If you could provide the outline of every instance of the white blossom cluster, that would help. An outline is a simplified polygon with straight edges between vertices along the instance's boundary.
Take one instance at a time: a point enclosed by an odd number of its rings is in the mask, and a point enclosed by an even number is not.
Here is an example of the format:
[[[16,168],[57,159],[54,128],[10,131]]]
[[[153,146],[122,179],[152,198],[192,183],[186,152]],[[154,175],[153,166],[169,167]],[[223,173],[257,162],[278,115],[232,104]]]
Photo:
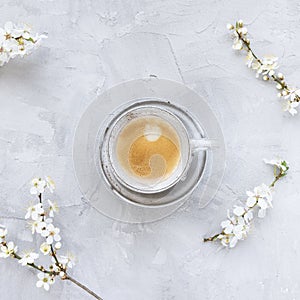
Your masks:
[[[62,246],[61,242],[60,229],[53,224],[53,218],[58,209],[57,205],[49,199],[47,201],[47,207],[44,206],[42,197],[47,188],[52,194],[55,188],[55,185],[53,181],[49,176],[44,179],[38,178],[34,178],[31,183],[30,194],[38,196],[39,202],[28,207],[25,218],[30,220],[30,223],[32,234],[39,234],[43,241],[40,246],[40,252],[44,255],[50,255],[52,262],[47,270],[43,266],[38,266],[34,263],[39,257],[38,253],[31,251],[25,252],[21,255],[17,255],[18,247],[12,242],[6,242],[7,230],[3,225],[0,225],[0,241],[1,247],[0,258],[6,258],[10,257],[17,258],[19,263],[23,266],[28,266],[33,267],[39,270],[38,276],[37,287],[42,287],[47,291],[55,281],[56,276],[64,277],[68,268],[72,268],[74,265],[74,257],[69,254],[66,256],[58,256],[57,252]]]
[[[248,197],[246,201],[245,205],[236,205],[231,214],[228,210],[226,221],[221,222],[222,232],[210,238],[203,239],[205,241],[210,241],[219,240],[223,246],[231,248],[235,247],[238,241],[245,239],[250,231],[251,222],[257,212],[258,217],[263,218],[266,214],[267,209],[272,207],[272,188],[277,180],[282,177],[285,176],[289,168],[287,162],[283,160],[263,160],[268,164],[273,165],[275,169],[274,172],[275,179],[271,185],[262,184],[254,188],[254,191],[247,191],[246,193]]]
[[[278,57],[272,56],[265,56],[261,59],[256,56],[253,52],[250,46],[250,41],[247,36],[248,32],[247,28],[244,25],[242,20],[240,20],[234,25],[228,23],[227,27],[233,34],[233,38],[234,42],[232,47],[236,50],[245,50],[247,53],[246,60],[246,65],[250,68],[256,71],[256,76],[257,78],[261,76],[263,80],[267,81],[270,80],[274,81],[276,84],[276,88],[279,90],[278,97],[284,98],[283,109],[284,111],[288,111],[293,116],[298,113],[296,108],[300,105],[300,89],[289,87],[286,82],[283,74],[275,71],[279,68],[278,61]]]
[[[47,36],[43,34],[40,35],[32,32],[30,27],[28,25],[18,26],[10,22],[5,22],[4,28],[0,28],[0,66],[2,66],[6,63],[11,59],[19,56],[23,57],[24,55],[29,54],[36,48],[38,47],[42,39],[47,38]]]

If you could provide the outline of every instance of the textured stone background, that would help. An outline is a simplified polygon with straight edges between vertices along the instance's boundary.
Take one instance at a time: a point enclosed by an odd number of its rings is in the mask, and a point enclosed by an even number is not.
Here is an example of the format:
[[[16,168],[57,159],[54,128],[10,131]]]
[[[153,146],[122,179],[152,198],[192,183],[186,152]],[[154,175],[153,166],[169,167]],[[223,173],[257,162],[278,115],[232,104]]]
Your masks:
[[[243,58],[231,50],[231,40],[225,27],[227,22],[243,18],[250,32],[254,47],[259,55],[273,53],[280,57],[281,69],[290,83],[299,84],[300,48],[300,4],[297,0],[252,1],[157,1],[139,1],[121,0],[91,1],[67,0],[63,1],[3,0],[0,5],[1,26],[8,20],[31,23],[38,32],[48,31],[49,37],[38,51],[22,60],[16,59],[0,69],[0,169],[1,173],[0,192],[0,221],[10,228],[10,236],[23,250],[36,245],[24,219],[24,208],[31,199],[27,183],[33,176],[47,174],[55,178],[58,187],[55,196],[61,207],[57,221],[63,233],[64,247],[76,254],[78,262],[71,274],[101,294],[106,300],[207,299],[300,299],[299,236],[300,201],[299,117],[293,118],[282,112],[274,86],[257,80],[252,72],[245,67]],[[166,220],[146,225],[128,225],[115,222],[97,213],[81,195],[74,175],[71,152],[75,127],[84,110],[100,92],[124,80],[147,77],[151,74],[183,82],[206,98],[215,112],[223,128],[227,146],[227,168],[222,186],[213,202],[205,209],[197,210],[196,198]],[[274,208],[264,220],[258,220],[249,238],[232,251],[222,250],[215,244],[202,244],[201,238],[219,229],[219,223],[226,214],[226,209],[244,198],[244,191],[271,179],[271,170],[262,163],[262,158],[280,155],[291,163],[291,173],[276,189]],[[0,299],[91,299],[69,283],[58,282],[49,293],[35,288],[35,272],[25,269],[8,259],[0,262]]]

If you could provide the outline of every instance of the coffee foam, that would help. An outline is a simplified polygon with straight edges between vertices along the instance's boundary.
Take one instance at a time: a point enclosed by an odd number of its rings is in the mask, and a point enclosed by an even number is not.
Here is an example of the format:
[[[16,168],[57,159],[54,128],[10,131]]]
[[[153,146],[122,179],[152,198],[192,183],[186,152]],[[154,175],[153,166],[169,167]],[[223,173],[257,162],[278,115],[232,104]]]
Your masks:
[[[167,122],[161,118],[153,116],[148,116],[131,120],[121,131],[118,136],[116,146],[117,157],[120,164],[125,171],[130,175],[149,184],[157,182],[168,178],[177,167],[180,160],[180,143],[178,135],[173,127]]]

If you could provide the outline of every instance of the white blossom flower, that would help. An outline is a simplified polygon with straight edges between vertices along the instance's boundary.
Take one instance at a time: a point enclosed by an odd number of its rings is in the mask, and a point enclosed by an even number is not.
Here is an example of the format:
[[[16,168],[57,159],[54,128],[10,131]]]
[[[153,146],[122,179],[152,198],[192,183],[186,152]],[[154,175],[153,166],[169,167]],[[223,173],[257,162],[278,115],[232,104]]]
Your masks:
[[[254,61],[256,61],[251,51],[248,51],[247,53],[246,60],[246,64],[248,68],[251,68]]]
[[[22,31],[17,29],[11,21],[9,21],[5,23],[4,27],[4,31],[6,35],[6,39],[15,38],[17,38],[21,36],[22,35]]]
[[[51,177],[49,176],[46,177],[46,182],[47,186],[49,189],[52,194],[55,189],[55,184]]]
[[[66,267],[71,268],[75,265],[75,258],[72,254],[68,253],[67,256],[60,256],[59,262],[66,266]]]
[[[296,108],[299,106],[300,102],[293,101],[289,100],[288,100],[284,102],[283,106],[283,110],[286,111],[287,111],[293,116],[298,113]]]
[[[60,229],[56,227],[55,228],[53,224],[48,224],[50,225],[47,225],[48,237],[47,235],[46,241],[50,246],[54,241],[57,242],[61,240],[61,238],[59,234],[60,230]]]
[[[242,216],[244,214],[245,210],[243,207],[239,206],[235,206],[234,210],[233,208],[233,213],[237,216]]]
[[[238,241],[238,238],[234,235],[233,234],[229,235],[225,234],[226,235],[219,235],[218,238],[219,239],[221,240],[221,244],[226,247],[232,248],[235,247]]]
[[[228,25],[226,26],[228,30],[233,30],[234,29],[234,25],[230,24],[226,24]]]
[[[58,212],[58,207],[56,203],[54,203],[50,200],[48,200],[49,208],[49,215],[50,217],[54,217],[54,211],[55,213]]]
[[[0,66],[8,62],[10,59],[20,55],[21,57],[32,52],[32,50],[36,48],[40,43],[40,41],[47,37],[44,35],[32,34],[30,29],[27,25],[21,26],[17,26],[11,22],[7,22],[4,26],[4,29],[0,28]]]
[[[233,229],[234,226],[230,220],[226,220],[221,223],[221,227],[223,228],[223,232],[226,234],[228,234],[232,233]]]
[[[250,209],[251,207],[252,209],[253,205],[254,207],[257,201],[257,197],[258,197],[255,193],[248,191],[247,192],[248,198],[246,202],[246,204]]]
[[[12,255],[17,252],[18,248],[19,247],[15,246],[13,242],[9,242],[5,245],[2,245],[1,248],[0,257],[2,258],[6,258]]]
[[[247,192],[248,198],[246,203],[248,207],[252,208],[257,202],[260,198],[266,198],[267,202],[272,206],[271,202],[272,200],[272,196],[270,188],[267,185],[263,184],[254,188],[254,192],[248,191]]]
[[[25,216],[25,219],[29,219],[31,217],[33,221],[34,220],[36,221],[40,219],[41,215],[44,214],[44,210],[41,203],[38,203],[38,204],[30,206],[27,210],[27,212]]]
[[[47,226],[48,224],[44,221],[42,221],[38,223],[36,230],[37,233],[41,234],[42,237],[47,237],[49,234],[49,229],[48,231]]]
[[[62,247],[62,246],[61,242],[56,242],[54,248],[58,250]]]
[[[0,47],[0,66],[2,66],[9,61],[10,58],[7,52],[4,51],[2,47]]]
[[[23,257],[18,261],[18,262],[23,265],[21,266],[26,266],[28,264],[33,264],[34,262],[39,256],[37,253],[31,252],[27,252],[29,253],[25,253]]]
[[[40,223],[42,222],[42,217],[40,217],[40,218],[29,223],[30,225],[32,234],[36,233],[35,232],[39,233],[38,231],[40,227]]]
[[[234,50],[242,50],[243,48],[243,42],[238,38],[237,37],[234,41],[234,43],[232,47]]]
[[[292,92],[291,90],[290,95],[291,101],[296,101],[298,98],[300,101],[300,89],[292,89]],[[297,103],[299,103],[298,101]]]
[[[17,40],[10,38],[4,41],[1,46],[9,54],[10,58],[15,58],[13,57],[17,56],[19,49],[19,44]]]
[[[42,178],[34,178],[31,183],[32,183],[32,186],[30,190],[30,193],[34,195],[38,195],[44,192],[46,185],[46,181],[41,179]]]
[[[289,167],[288,166],[288,162],[282,159],[278,158],[278,159],[269,160],[265,159],[263,161],[267,164],[269,164],[275,166],[279,169],[283,171],[284,172],[286,172],[287,171]]]
[[[247,28],[246,27],[242,27],[237,29],[238,33],[242,35],[246,35],[248,32]]]
[[[36,286],[40,288],[41,287],[42,287],[47,291],[49,291],[50,287],[54,282],[54,277],[49,275],[49,274],[41,272],[37,276],[39,280],[37,281]]]
[[[265,198],[271,208],[272,206],[272,193],[270,187],[263,183],[261,185],[254,188],[254,193],[256,193],[256,194],[261,196],[259,197]]]
[[[278,61],[278,57],[272,56],[264,56],[261,61],[261,63],[257,70],[256,77],[259,77],[260,74],[265,75],[273,76],[275,73],[275,71],[273,71],[279,67],[277,61]]]
[[[231,236],[229,240],[229,247],[231,248],[235,247],[238,241],[238,238],[235,236]]]
[[[258,207],[259,207],[264,210],[268,208],[269,207],[267,201],[263,198],[259,198],[257,203]]]
[[[249,210],[245,213],[244,218],[245,222],[248,223],[253,219],[253,214],[252,210]]]
[[[225,247],[227,247],[230,241],[230,236],[226,234],[225,235],[223,234],[219,234],[217,238],[221,241],[221,244]]]
[[[44,255],[48,255],[50,253],[51,249],[50,245],[46,243],[43,243],[42,245],[41,243],[40,250]]]

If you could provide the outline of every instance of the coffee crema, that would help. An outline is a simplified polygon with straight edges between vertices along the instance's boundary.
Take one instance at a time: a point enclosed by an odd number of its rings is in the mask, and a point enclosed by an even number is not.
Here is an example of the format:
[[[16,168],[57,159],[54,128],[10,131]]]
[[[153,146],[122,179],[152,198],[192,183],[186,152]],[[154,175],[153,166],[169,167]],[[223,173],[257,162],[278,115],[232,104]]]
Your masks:
[[[161,118],[155,116],[139,117],[132,120],[122,129],[117,138],[116,150],[119,163],[127,173],[141,179],[144,179],[150,183],[159,180],[167,179],[171,175],[178,165],[181,156],[180,149],[180,141],[177,133],[173,127],[166,121]]]

